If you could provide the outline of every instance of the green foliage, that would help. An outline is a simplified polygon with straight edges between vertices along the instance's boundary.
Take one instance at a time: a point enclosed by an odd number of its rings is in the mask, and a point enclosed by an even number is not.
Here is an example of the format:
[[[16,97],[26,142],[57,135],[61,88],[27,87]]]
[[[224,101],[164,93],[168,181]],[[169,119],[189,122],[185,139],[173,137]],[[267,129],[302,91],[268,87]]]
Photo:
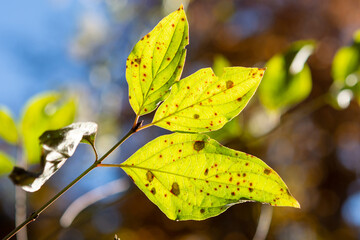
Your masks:
[[[359,30],[354,34],[353,43],[351,46],[347,46],[340,48],[333,59],[332,70],[333,79],[337,82],[344,84],[346,84],[345,79],[351,74],[360,71],[360,30]]]
[[[13,167],[15,160],[9,155],[5,153],[0,151],[0,175],[6,174],[10,173]]]
[[[216,55],[214,58],[213,69],[214,73],[219,77],[223,74],[224,68],[228,67],[232,66],[231,65],[228,59],[221,55]]]
[[[9,110],[4,107],[1,107],[0,110],[0,138],[1,138],[10,144],[16,144],[18,140],[18,133],[15,121],[13,119],[9,111]]]
[[[47,130],[56,129],[63,127],[73,122],[76,111],[76,100],[71,98],[64,101],[61,94],[53,92],[54,93],[47,93],[39,95],[30,100],[25,109],[21,121],[21,130],[26,158],[29,163],[38,163],[40,159],[40,148],[37,140],[42,133]]]
[[[354,33],[353,42],[350,46],[345,46],[339,49],[335,56],[333,60],[332,69],[332,74],[334,81],[332,88],[333,93],[334,97],[333,106],[342,108],[346,108],[349,104],[351,99],[355,97],[360,104],[360,30]]]
[[[98,166],[122,167],[137,185],[171,220],[201,220],[218,215],[234,204],[250,201],[255,201],[277,206],[287,206],[299,208],[299,204],[291,194],[285,184],[276,172],[259,159],[251,155],[224,147],[207,136],[198,133],[218,130],[242,111],[250,100],[259,85],[266,69],[261,68],[227,67],[228,63],[224,59],[220,59],[215,67],[218,76],[209,68],[202,69],[179,81],[185,59],[185,47],[188,43],[188,24],[182,6],[179,9],[163,19],[154,29],[136,44],[127,61],[126,79],[129,85],[129,101],[136,114],[136,119],[132,129],[113,147],[98,160],[94,145],[97,127],[95,123],[75,123],[61,129],[46,131],[40,136],[41,152],[34,140],[46,129],[55,129],[73,119],[76,105],[72,99],[62,103],[58,94],[49,94],[36,97],[25,110],[21,125],[27,156],[33,163],[41,159],[41,172],[35,173],[16,167],[10,176],[14,183],[20,185],[27,191],[36,191],[57,171],[74,152],[81,141],[90,143],[95,151],[96,161],[64,190],[68,189],[79,179]],[[288,97],[280,104],[275,99],[276,107],[283,107],[298,101],[311,89],[311,79],[309,71],[305,63],[313,48],[312,44],[308,42],[295,44],[280,60],[275,58],[271,61],[280,62],[269,66],[279,70],[287,69],[288,75],[277,80],[281,89],[277,94]],[[159,137],[145,145],[122,164],[102,164],[103,160],[132,134],[140,130],[155,125],[173,131],[192,133],[175,133]],[[151,123],[142,127],[137,117],[155,110],[162,100]],[[45,207],[57,199],[64,192],[59,192]],[[306,89],[299,94],[294,92],[299,87]],[[35,216],[43,210],[39,210],[33,214]]]
[[[15,167],[10,175],[11,180],[17,185],[21,185],[24,190],[31,192],[37,191],[66,161],[69,158],[73,155],[80,142],[88,143],[94,147],[94,142],[98,124],[90,122],[86,122],[84,123],[75,123],[61,129],[46,131],[40,137],[40,144],[42,149],[41,153],[41,171],[38,173],[30,172],[18,167]]]
[[[224,147],[217,142],[202,134],[189,134],[176,133],[160,137],[147,144],[135,153],[121,166],[132,178],[137,185],[171,220],[201,220],[218,215],[234,204],[249,201],[257,201],[276,206],[286,206],[299,207],[298,202],[292,197],[283,181],[272,169],[259,159],[250,155]]]
[[[163,19],[154,29],[140,40],[135,46],[127,59],[126,68],[126,78],[129,85],[129,100],[134,112],[138,115],[143,115],[153,111],[158,106],[159,102],[164,100],[167,96],[170,88],[180,78],[183,68],[186,52],[185,46],[189,44],[188,37],[188,24],[185,13],[182,7]]]
[[[300,41],[294,43],[285,53],[276,55],[267,62],[267,70],[259,90],[259,97],[264,106],[268,109],[274,111],[282,112],[305,99],[310,94],[312,86],[311,72],[306,62],[308,58],[312,53],[315,47],[315,43],[312,41]]]
[[[170,95],[157,110],[153,120],[153,124],[172,131],[195,132],[206,132],[220,129],[226,123],[239,114],[249,101],[258,87],[265,69],[237,67],[225,68],[222,77],[217,77],[210,68],[202,69],[173,85]]]

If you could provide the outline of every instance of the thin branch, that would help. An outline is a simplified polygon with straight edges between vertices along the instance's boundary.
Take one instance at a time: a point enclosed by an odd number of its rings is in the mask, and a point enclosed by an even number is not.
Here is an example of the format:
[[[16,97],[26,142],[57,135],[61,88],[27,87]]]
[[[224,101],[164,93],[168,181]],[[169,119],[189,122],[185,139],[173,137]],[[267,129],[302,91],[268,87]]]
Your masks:
[[[95,168],[118,147],[128,138],[133,134],[139,130],[137,129],[141,126],[142,122],[135,124],[135,127],[131,128],[129,132],[117,143],[107,152],[99,159],[96,161],[87,169],[74,180],[64,188],[46,203],[39,209],[30,215],[23,223],[18,226],[11,232],[6,236],[2,239],[4,240],[8,240],[23,228],[29,224],[31,222],[35,221],[40,214],[44,211],[61,196],[69,189],[85,176],[92,170]]]
[[[272,220],[273,208],[272,206],[264,205],[262,205],[261,210],[261,212],[258,224],[253,240],[265,240],[268,234],[268,233],[270,226]]]

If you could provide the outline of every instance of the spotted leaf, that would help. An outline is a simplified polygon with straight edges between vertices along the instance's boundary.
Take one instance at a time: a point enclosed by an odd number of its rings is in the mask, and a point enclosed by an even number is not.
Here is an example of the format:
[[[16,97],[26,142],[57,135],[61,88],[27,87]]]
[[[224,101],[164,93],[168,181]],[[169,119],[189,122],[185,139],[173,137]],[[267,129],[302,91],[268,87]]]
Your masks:
[[[169,135],[161,136],[147,144],[130,157],[127,161],[120,165],[152,202],[156,204],[171,220],[201,220],[218,215],[234,204],[250,201],[256,201],[276,206],[282,206],[299,207],[299,203],[293,198],[285,184],[276,172],[259,159],[248,154],[227,148],[205,135],[197,134],[174,133]]]
[[[142,38],[135,46],[127,59],[126,68],[126,78],[129,85],[129,100],[132,107],[137,115],[143,115],[152,111],[156,108],[159,103],[165,99],[171,86],[180,78],[183,68],[186,52],[185,46],[188,45],[188,24],[185,13],[182,6],[178,10],[172,13],[159,22],[159,24],[149,33]]]
[[[173,85],[170,95],[161,105],[156,112],[152,124],[172,131],[201,132],[213,131],[221,128],[225,124],[240,113],[252,97],[258,86],[264,73],[264,69],[237,67],[224,68],[224,71],[221,77],[216,77],[211,68],[202,69]]]

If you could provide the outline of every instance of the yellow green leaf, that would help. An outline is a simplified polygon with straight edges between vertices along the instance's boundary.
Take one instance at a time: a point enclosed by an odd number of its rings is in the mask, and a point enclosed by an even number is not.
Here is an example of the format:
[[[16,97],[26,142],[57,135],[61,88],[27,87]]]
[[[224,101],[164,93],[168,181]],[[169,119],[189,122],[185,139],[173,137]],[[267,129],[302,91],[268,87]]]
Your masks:
[[[16,144],[18,140],[18,134],[16,124],[11,115],[8,109],[4,107],[0,107],[0,138],[4,139],[6,141],[11,144]]]
[[[171,220],[201,220],[218,215],[234,204],[250,201],[256,201],[276,206],[287,206],[299,208],[299,204],[291,194],[283,181],[276,172],[259,159],[248,154],[227,148],[205,135],[197,134],[174,133],[169,135],[161,136],[147,144],[130,157],[127,161],[120,165],[152,202],[158,206]]]
[[[186,51],[185,46],[188,45],[188,24],[185,13],[182,6],[178,10],[172,13],[160,21],[158,25],[150,32],[141,39],[135,46],[127,59],[126,68],[126,78],[129,85],[129,100],[134,112],[138,115],[143,115],[152,111],[156,108],[159,103],[165,99],[171,86],[180,79],[185,59]]]
[[[311,72],[306,62],[308,58],[313,52],[315,48],[315,42],[310,40],[306,41],[300,41],[293,43],[287,51],[283,54],[278,54],[271,58],[266,64],[267,70],[259,89],[259,97],[262,103],[267,109],[282,112],[305,99],[311,93],[312,83]]]
[[[0,175],[6,174],[10,173],[13,167],[15,161],[12,157],[5,153],[1,151],[0,152]]]
[[[172,131],[197,132],[204,132],[213,131],[219,129],[225,124],[240,113],[252,97],[258,86],[264,73],[265,69],[238,67],[225,68],[221,77],[217,77],[210,68],[202,69],[173,85],[171,91],[170,95],[161,105],[156,112],[152,124]]]
[[[75,117],[76,109],[76,102],[74,98],[68,98],[64,99],[62,95],[54,92],[47,93],[38,95],[31,99],[25,108],[21,122],[21,130],[23,137],[23,141],[26,158],[31,163],[39,163],[41,150],[39,144],[38,138],[46,130],[58,129],[72,123]]]

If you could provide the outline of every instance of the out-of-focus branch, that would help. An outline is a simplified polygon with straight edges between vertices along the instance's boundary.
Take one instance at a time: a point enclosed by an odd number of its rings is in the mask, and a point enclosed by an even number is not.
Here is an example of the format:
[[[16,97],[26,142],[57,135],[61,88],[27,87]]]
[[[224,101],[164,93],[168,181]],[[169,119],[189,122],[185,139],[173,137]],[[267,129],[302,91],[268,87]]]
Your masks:
[[[60,223],[63,227],[67,227],[71,225],[73,221],[79,213],[89,206],[95,203],[112,195],[124,192],[130,187],[129,182],[127,178],[122,178],[108,183],[90,191],[81,196],[74,201],[66,210],[60,219]]]

